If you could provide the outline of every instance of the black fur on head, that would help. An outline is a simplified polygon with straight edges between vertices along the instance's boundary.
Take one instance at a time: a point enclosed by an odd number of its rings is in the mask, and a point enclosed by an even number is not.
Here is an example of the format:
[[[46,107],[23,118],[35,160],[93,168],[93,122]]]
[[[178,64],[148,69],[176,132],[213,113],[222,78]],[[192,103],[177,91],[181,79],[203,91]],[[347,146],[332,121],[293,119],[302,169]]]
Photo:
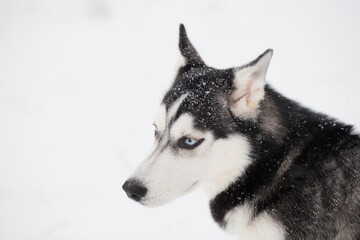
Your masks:
[[[180,69],[179,73],[173,85],[166,95],[163,101],[167,106],[171,106],[174,101],[183,94],[188,93],[188,95],[181,105],[174,120],[175,120],[182,114],[186,112],[194,116],[195,123],[195,127],[201,130],[211,130],[216,137],[224,137],[236,126],[232,120],[231,114],[228,110],[227,105],[227,96],[231,90],[231,79],[233,78],[233,74],[231,70],[218,70],[205,66],[194,69],[190,69],[186,71],[184,69]]]
[[[179,50],[185,61],[185,65],[180,67],[174,82],[170,89],[164,97],[163,102],[168,108],[183,94],[188,93],[188,95],[181,105],[174,120],[185,112],[192,114],[195,120],[195,125],[198,129],[209,130],[213,131],[216,137],[225,137],[228,131],[235,126],[232,121],[227,120],[232,117],[226,106],[227,102],[226,95],[229,95],[233,86],[232,81],[234,75],[232,69],[219,70],[206,65],[192,44],[187,36],[185,28],[181,23],[179,34]]]
[[[192,44],[187,36],[185,28],[181,23],[179,34],[179,51],[185,60],[185,64],[179,68],[176,78],[163,100],[168,109],[181,95],[187,93],[189,94],[183,102],[178,110],[177,117],[186,112],[194,116],[195,122],[195,127],[201,130],[212,130],[216,138],[222,138],[238,129],[238,122],[234,121],[234,117],[229,108],[230,98],[235,88],[234,83],[234,72],[254,65],[260,61],[265,55],[273,51],[269,49],[253,61],[240,67],[225,69],[217,69],[206,65]]]

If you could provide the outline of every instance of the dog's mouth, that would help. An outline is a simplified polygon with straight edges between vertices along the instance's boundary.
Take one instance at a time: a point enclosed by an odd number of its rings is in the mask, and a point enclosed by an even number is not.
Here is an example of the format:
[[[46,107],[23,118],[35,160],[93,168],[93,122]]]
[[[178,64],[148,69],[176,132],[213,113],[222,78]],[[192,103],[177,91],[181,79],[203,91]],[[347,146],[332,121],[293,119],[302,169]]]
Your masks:
[[[192,185],[189,185],[191,186],[187,188],[185,192],[186,193],[188,193],[192,191],[199,185],[199,181],[195,181]]]

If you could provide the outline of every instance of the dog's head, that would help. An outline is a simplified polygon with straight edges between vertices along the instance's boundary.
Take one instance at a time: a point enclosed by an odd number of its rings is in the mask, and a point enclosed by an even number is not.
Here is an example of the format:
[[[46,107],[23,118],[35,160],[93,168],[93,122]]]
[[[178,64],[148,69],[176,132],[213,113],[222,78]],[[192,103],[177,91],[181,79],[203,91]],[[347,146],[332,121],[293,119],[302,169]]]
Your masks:
[[[154,147],[150,154],[138,167],[132,176],[123,186],[129,197],[147,206],[155,206],[162,205],[192,190],[202,184],[211,197],[223,190],[233,181],[242,174],[250,162],[249,154],[251,150],[247,137],[238,131],[237,119],[245,119],[249,121],[256,121],[259,105],[264,97],[265,76],[272,54],[272,50],[268,50],[251,63],[238,68],[220,70],[207,66],[201,58],[187,37],[184,26],[180,25],[179,49],[181,54],[181,62],[175,80],[163,99],[161,106],[154,120],[155,134],[154,132],[155,142]]]

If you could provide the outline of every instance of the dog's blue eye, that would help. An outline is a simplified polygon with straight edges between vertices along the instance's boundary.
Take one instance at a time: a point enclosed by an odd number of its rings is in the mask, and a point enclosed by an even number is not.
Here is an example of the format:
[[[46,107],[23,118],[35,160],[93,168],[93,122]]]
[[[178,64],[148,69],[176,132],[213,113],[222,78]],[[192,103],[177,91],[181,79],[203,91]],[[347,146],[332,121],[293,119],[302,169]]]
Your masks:
[[[193,149],[198,146],[202,143],[204,139],[195,140],[190,138],[184,137],[179,140],[177,146],[178,144],[178,147],[185,149]]]
[[[196,144],[196,141],[192,139],[186,138],[184,142],[185,142],[186,145],[192,146]]]

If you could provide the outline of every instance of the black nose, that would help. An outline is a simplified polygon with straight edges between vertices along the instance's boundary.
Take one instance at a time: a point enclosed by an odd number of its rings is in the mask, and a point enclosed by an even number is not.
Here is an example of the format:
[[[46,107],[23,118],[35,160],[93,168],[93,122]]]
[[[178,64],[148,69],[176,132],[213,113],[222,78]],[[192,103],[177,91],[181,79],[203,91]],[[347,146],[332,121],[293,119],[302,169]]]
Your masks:
[[[143,184],[138,181],[131,179],[130,179],[124,183],[122,187],[123,189],[126,193],[128,197],[136,201],[140,201],[145,195],[147,191],[147,189]]]

